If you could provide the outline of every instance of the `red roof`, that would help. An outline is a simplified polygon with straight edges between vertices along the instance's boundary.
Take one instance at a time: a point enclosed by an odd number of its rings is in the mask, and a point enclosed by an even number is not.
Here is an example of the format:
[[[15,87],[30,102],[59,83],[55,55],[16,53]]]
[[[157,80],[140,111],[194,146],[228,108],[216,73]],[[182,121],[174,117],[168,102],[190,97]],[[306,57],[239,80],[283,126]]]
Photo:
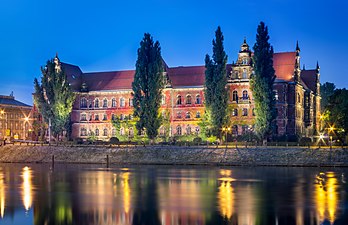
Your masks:
[[[86,83],[89,91],[109,90],[126,89],[130,89],[132,88],[132,84],[135,72],[135,70],[129,70],[125,71],[120,71],[106,72],[84,73],[82,77],[84,83],[85,82]]]
[[[292,81],[295,67],[296,57],[296,52],[286,52],[282,53],[274,53],[273,58],[273,64],[275,71],[276,79],[280,79],[286,81]]]
[[[187,67],[179,67],[169,68],[167,69],[167,73],[171,82],[173,87],[194,86],[203,86],[205,79],[205,66],[189,66]]]
[[[301,73],[301,78],[304,83],[305,83],[308,88],[314,92],[316,92],[316,79],[317,73],[316,75],[316,70],[302,70]]]

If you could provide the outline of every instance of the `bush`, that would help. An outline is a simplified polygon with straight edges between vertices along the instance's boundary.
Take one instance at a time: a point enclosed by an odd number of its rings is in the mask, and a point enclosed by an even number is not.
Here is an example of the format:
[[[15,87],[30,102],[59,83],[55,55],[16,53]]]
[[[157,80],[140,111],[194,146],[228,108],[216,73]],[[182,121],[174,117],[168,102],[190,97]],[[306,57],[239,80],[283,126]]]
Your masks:
[[[195,137],[193,140],[193,144],[196,145],[198,145],[202,143],[202,138],[200,137]]]
[[[83,139],[81,138],[75,138],[73,141],[74,144],[83,144]]]
[[[312,139],[308,137],[303,137],[299,140],[299,144],[304,146],[312,143]]]
[[[120,141],[119,140],[117,137],[111,137],[109,141],[110,144],[119,144]]]

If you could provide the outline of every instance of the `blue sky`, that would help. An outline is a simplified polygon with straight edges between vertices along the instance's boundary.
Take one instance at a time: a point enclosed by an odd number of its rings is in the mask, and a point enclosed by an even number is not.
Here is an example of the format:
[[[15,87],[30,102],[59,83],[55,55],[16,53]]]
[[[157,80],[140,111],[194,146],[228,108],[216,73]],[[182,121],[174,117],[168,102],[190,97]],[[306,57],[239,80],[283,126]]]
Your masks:
[[[268,24],[272,44],[276,52],[293,51],[298,39],[301,50],[301,65],[305,64],[307,69],[314,68],[318,59],[321,69],[321,82],[331,81],[339,88],[348,87],[348,70],[346,54],[348,50],[347,42],[348,38],[348,2],[340,0],[310,0],[306,1],[294,0],[265,0],[261,1],[249,0],[222,0],[218,1],[194,0],[155,0],[141,1],[129,0],[125,1],[111,0],[86,1],[74,0],[2,0],[0,11],[1,32],[0,37],[0,68],[2,84],[0,88],[0,94],[8,95],[13,90],[16,99],[32,105],[33,79],[40,76],[40,67],[57,52],[62,61],[78,65],[84,71],[100,71],[134,69],[137,48],[145,32],[149,32],[161,43],[162,55],[169,66],[192,65],[203,65],[205,53],[211,53],[211,44],[216,28],[220,25],[225,37],[225,49],[229,57],[229,63],[236,59],[240,45],[245,37],[250,46],[254,44],[257,26],[261,20]]]

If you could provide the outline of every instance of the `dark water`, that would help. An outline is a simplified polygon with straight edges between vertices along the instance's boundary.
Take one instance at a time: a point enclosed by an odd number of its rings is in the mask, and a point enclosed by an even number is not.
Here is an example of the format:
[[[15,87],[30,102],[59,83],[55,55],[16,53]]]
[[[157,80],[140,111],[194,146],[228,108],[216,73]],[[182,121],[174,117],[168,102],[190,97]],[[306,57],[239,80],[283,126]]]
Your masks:
[[[45,165],[22,165],[0,164],[0,224],[78,224],[155,225],[159,224],[172,225],[192,225],[214,224],[252,225],[257,224],[267,225],[278,224],[300,225],[335,224],[348,225],[348,188],[347,183],[348,169],[326,168],[301,168],[259,167],[255,168],[150,166],[102,168],[95,166],[70,166],[56,165],[54,170]]]

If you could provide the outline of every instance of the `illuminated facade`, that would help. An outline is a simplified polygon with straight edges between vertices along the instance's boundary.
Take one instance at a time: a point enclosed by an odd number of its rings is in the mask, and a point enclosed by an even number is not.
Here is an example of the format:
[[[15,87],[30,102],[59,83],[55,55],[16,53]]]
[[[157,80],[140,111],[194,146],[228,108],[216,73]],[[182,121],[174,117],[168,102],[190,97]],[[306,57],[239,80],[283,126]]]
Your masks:
[[[121,119],[132,118],[133,109],[132,100],[132,84],[135,70],[123,71],[83,73],[79,67],[70,64],[62,63],[56,60],[65,72],[71,85],[77,96],[71,118],[73,123],[72,128],[72,137],[87,138],[92,132],[98,139],[107,140],[118,132],[122,135],[126,132],[132,137],[134,130],[116,130],[112,125],[111,120],[116,117]],[[273,58],[276,77],[274,85],[274,90],[276,98],[277,118],[277,135],[282,136],[289,136],[293,135],[311,137],[315,134],[318,127],[318,123],[320,103],[320,95],[319,66],[313,70],[300,70],[300,50],[297,44],[296,51],[290,52],[275,53]],[[198,135],[201,131],[199,123],[204,113],[204,92],[205,66],[169,67],[165,64],[165,71],[163,75],[167,82],[163,91],[161,111],[169,114],[170,129],[160,128],[159,134],[172,136],[191,135]],[[252,131],[255,117],[253,97],[250,88],[250,77],[253,73],[252,64],[252,52],[244,39],[236,63],[227,64],[227,73],[228,81],[227,88],[229,99],[229,118],[233,136],[244,135]]]
[[[30,139],[30,135],[32,130],[32,124],[33,120],[32,113],[32,107],[16,100],[13,95],[8,96],[0,96],[0,136],[1,140],[5,139]]]

